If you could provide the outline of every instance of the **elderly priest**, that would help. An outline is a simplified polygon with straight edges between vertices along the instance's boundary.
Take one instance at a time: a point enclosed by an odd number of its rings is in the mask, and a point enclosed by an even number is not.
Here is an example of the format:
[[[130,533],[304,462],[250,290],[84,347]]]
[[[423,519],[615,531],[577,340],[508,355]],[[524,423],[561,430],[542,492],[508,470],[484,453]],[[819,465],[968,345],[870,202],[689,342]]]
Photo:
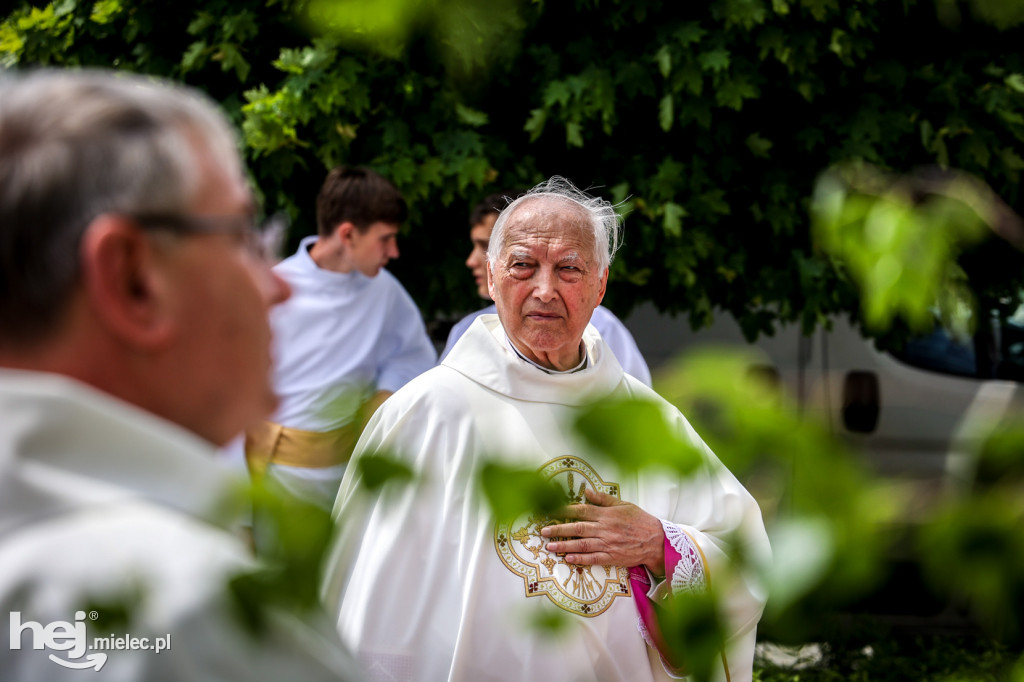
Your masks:
[[[584,194],[562,178],[552,178],[512,203],[495,223],[488,251],[488,286],[498,314],[479,317],[442,363],[397,391],[374,415],[357,446],[356,460],[378,452],[400,458],[418,474],[417,484],[386,488],[376,498],[363,489],[360,465],[348,468],[334,511],[342,526],[327,567],[323,596],[344,640],[355,650],[371,675],[390,680],[610,680],[636,682],[683,676],[688,672],[661,636],[652,604],[678,593],[703,591],[718,576],[716,591],[723,592],[728,639],[714,677],[731,681],[751,679],[755,633],[766,595],[754,577],[728,569],[736,555],[767,557],[768,543],[757,502],[709,450],[677,410],[623,370],[589,321],[605,292],[610,261],[618,243],[618,219],[610,203]],[[699,469],[685,478],[627,473],[598,458],[572,434],[572,419],[581,406],[608,397],[654,400],[674,428],[705,455]],[[486,456],[533,469],[569,489],[576,502],[560,521],[526,515],[509,525],[493,517],[473,481]],[[557,638],[529,625],[557,609],[572,622]]]

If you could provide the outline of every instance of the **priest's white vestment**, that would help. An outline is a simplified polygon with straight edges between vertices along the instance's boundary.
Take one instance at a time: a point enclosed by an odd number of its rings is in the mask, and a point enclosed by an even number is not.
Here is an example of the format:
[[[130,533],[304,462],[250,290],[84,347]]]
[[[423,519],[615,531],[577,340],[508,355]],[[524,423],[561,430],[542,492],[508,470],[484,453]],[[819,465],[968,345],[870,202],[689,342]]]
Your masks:
[[[441,365],[412,380],[377,410],[356,447],[355,458],[378,453],[401,459],[419,474],[419,484],[385,487],[378,497],[363,490],[359,466],[348,467],[335,508],[340,531],[328,557],[323,594],[344,641],[354,650],[372,679],[440,681],[591,680],[646,682],[667,676],[641,633],[627,568],[594,566],[582,570],[545,551],[538,532],[543,522],[524,516],[511,522],[496,521],[474,480],[486,457],[519,467],[535,468],[574,492],[584,486],[602,489],[662,519],[673,546],[684,557],[659,589],[699,589],[729,561],[730,542],[741,542],[747,555],[767,556],[768,542],[756,501],[708,449],[678,411],[622,369],[592,326],[585,333],[587,368],[570,374],[550,374],[524,361],[513,351],[496,315],[484,315],[475,322]],[[571,431],[571,419],[581,405],[611,396],[643,398],[658,402],[672,423],[707,454],[705,464],[687,479],[628,476],[594,455]],[[718,676],[734,681],[750,680],[755,634],[766,596],[755,579],[745,574],[715,588],[725,591],[730,643]],[[562,636],[547,635],[531,625],[552,612],[568,617],[570,626]]]

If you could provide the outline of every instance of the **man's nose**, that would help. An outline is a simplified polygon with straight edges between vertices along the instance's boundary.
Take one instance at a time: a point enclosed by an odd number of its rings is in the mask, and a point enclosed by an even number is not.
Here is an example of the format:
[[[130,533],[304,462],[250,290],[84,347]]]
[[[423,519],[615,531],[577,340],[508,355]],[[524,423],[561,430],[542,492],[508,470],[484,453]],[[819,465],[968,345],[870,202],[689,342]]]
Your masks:
[[[556,295],[556,276],[553,271],[541,270],[536,274],[535,285],[533,291],[533,296],[544,302],[552,300]]]
[[[396,259],[400,256],[399,250],[397,245],[397,241],[392,241],[388,243],[387,257],[390,259]]]

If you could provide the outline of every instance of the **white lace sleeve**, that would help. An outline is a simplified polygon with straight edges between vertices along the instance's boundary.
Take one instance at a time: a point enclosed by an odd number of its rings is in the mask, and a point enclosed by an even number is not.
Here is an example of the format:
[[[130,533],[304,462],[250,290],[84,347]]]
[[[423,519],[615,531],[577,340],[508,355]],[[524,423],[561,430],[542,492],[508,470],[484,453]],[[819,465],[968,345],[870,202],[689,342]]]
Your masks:
[[[706,589],[706,573],[703,558],[701,552],[691,537],[680,527],[667,521],[661,520],[665,535],[672,547],[680,554],[681,558],[674,568],[671,577],[671,588],[674,593],[701,592]]]

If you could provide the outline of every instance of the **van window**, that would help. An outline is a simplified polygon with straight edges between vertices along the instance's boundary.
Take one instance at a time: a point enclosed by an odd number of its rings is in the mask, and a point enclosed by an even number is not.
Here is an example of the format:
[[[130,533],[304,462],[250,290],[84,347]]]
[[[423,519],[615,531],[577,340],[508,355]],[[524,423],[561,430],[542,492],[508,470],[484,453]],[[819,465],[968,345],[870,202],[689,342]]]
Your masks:
[[[895,357],[910,365],[924,369],[957,376],[978,377],[978,370],[975,351],[972,339],[959,339],[949,330],[940,326],[927,335],[909,339],[902,351],[892,353]]]
[[[962,331],[957,333],[939,323],[931,333],[909,339],[903,348],[890,354],[901,361],[912,366],[949,375],[985,379],[999,379],[1024,382],[1024,303],[1020,303],[1009,315],[996,308],[991,308],[987,320],[983,320],[971,335]]]

